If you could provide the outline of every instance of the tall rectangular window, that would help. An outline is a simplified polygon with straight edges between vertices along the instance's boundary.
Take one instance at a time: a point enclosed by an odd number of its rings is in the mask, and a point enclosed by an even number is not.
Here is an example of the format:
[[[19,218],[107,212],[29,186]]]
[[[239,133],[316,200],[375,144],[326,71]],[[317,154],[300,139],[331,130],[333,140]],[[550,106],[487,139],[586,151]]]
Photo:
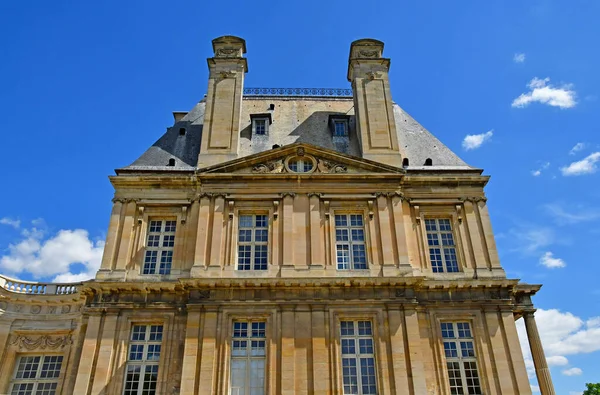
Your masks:
[[[238,247],[238,270],[267,270],[268,252],[268,216],[265,214],[245,214],[239,216]]]
[[[123,395],[155,395],[157,392],[158,370],[162,343],[163,329],[163,325],[134,325],[131,330],[127,362],[126,367]]]
[[[450,219],[444,219],[433,218],[429,219],[425,219],[425,223],[427,236],[427,241],[429,249],[429,254],[433,273],[449,272],[458,272],[459,270],[455,244],[452,227]]]
[[[57,388],[63,360],[63,356],[57,355],[25,355],[18,358],[17,365],[10,394],[15,395],[54,395],[58,393]]]
[[[147,241],[142,274],[170,274],[172,265],[176,226],[176,220],[151,220],[148,227]]]
[[[266,323],[263,321],[256,322],[242,321],[235,321],[233,324],[233,333],[231,353],[231,395],[263,395],[265,392],[265,373],[266,351]]]
[[[365,395],[377,394],[376,377],[372,324],[370,321],[340,321],[341,332],[340,336],[342,360],[343,394],[356,394]]]
[[[443,340],[451,394],[468,395],[482,395],[480,380],[478,374],[474,342],[469,322],[446,322],[441,324],[441,327]]]
[[[365,238],[364,223],[362,214],[335,214],[335,221],[336,251],[337,270],[367,269]]]

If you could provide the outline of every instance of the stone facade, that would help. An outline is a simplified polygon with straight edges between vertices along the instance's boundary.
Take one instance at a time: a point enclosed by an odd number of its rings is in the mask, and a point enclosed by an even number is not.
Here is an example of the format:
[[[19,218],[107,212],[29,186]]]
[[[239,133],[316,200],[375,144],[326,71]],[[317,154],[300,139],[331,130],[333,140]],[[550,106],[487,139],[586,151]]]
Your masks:
[[[115,191],[102,264],[95,280],[77,284],[37,284],[0,277],[0,393],[31,394],[43,387],[56,394],[393,394],[531,394],[514,321],[524,315],[542,394],[554,393],[534,319],[531,298],[541,287],[506,278],[498,257],[484,192],[489,177],[463,162],[391,101],[388,75],[390,60],[383,57],[383,43],[368,38],[351,44],[348,75],[353,96],[243,94],[244,73],[248,71],[245,41],[228,35],[212,41],[215,55],[209,59],[208,95],[189,112],[176,112],[174,126],[135,162],[110,177]]]

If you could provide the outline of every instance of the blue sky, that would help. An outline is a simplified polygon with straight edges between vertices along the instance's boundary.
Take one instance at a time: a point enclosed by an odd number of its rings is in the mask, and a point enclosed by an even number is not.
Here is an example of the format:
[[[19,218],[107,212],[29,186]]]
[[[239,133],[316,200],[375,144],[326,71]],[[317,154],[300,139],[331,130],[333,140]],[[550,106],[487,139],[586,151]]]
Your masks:
[[[0,165],[4,170],[0,199],[0,271],[24,279],[67,279],[93,272],[100,257],[111,205],[112,189],[107,178],[115,168],[130,164],[172,124],[172,110],[189,110],[205,94],[207,79],[206,58],[212,54],[210,39],[230,33],[247,39],[249,70],[246,80],[247,87],[349,87],[346,77],[349,44],[357,38],[371,37],[385,41],[385,56],[392,58],[390,78],[394,100],[466,161],[493,176],[486,190],[502,262],[510,277],[545,285],[536,299],[538,319],[558,394],[583,391],[585,381],[598,381],[597,368],[600,346],[600,267],[595,251],[600,233],[600,190],[596,168],[600,158],[600,75],[599,26],[600,1],[526,1],[374,1],[230,2],[170,1],[58,1],[0,2]]]

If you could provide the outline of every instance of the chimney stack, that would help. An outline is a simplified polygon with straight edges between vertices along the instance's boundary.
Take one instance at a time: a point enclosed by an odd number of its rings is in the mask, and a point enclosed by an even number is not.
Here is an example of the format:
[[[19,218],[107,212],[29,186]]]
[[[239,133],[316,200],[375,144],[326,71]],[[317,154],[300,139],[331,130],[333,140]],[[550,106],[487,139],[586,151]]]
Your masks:
[[[384,44],[380,41],[372,39],[360,39],[351,44],[348,66],[348,72],[347,76],[352,85],[358,135],[360,140],[362,153],[364,158],[399,167],[403,166],[400,152],[397,135],[388,75],[390,64],[390,59],[382,57]]]
[[[201,147],[198,162],[198,167],[205,167],[237,158],[239,146],[240,120],[244,80],[244,76],[248,69],[247,60],[243,56],[246,52],[245,40],[234,36],[223,36],[212,40],[214,57],[208,59],[209,75]]]

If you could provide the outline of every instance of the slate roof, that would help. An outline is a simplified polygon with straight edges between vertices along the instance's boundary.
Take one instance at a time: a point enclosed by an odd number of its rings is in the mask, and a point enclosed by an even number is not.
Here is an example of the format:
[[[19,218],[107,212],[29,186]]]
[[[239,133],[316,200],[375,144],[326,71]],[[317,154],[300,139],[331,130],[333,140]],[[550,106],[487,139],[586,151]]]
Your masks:
[[[239,157],[244,157],[271,149],[274,144],[282,146],[299,142],[304,142],[351,155],[360,157],[360,147],[355,131],[355,119],[353,113],[353,102],[351,98],[313,98],[285,97],[256,98],[244,97],[243,102]],[[201,100],[193,109],[171,127],[152,146],[130,165],[118,170],[143,171],[195,171],[201,143],[205,103]],[[468,165],[400,107],[394,103],[394,113],[399,142],[403,147],[410,164],[407,170],[466,170],[475,168]],[[252,136],[249,113],[259,113],[266,103],[275,103],[274,119],[267,136]],[[350,131],[349,136],[345,138],[333,137],[328,128],[328,121],[331,114],[349,115]],[[432,159],[432,166],[423,166],[428,158]],[[169,159],[175,159],[175,166],[169,166]],[[180,134],[181,128],[185,128],[185,135]]]

